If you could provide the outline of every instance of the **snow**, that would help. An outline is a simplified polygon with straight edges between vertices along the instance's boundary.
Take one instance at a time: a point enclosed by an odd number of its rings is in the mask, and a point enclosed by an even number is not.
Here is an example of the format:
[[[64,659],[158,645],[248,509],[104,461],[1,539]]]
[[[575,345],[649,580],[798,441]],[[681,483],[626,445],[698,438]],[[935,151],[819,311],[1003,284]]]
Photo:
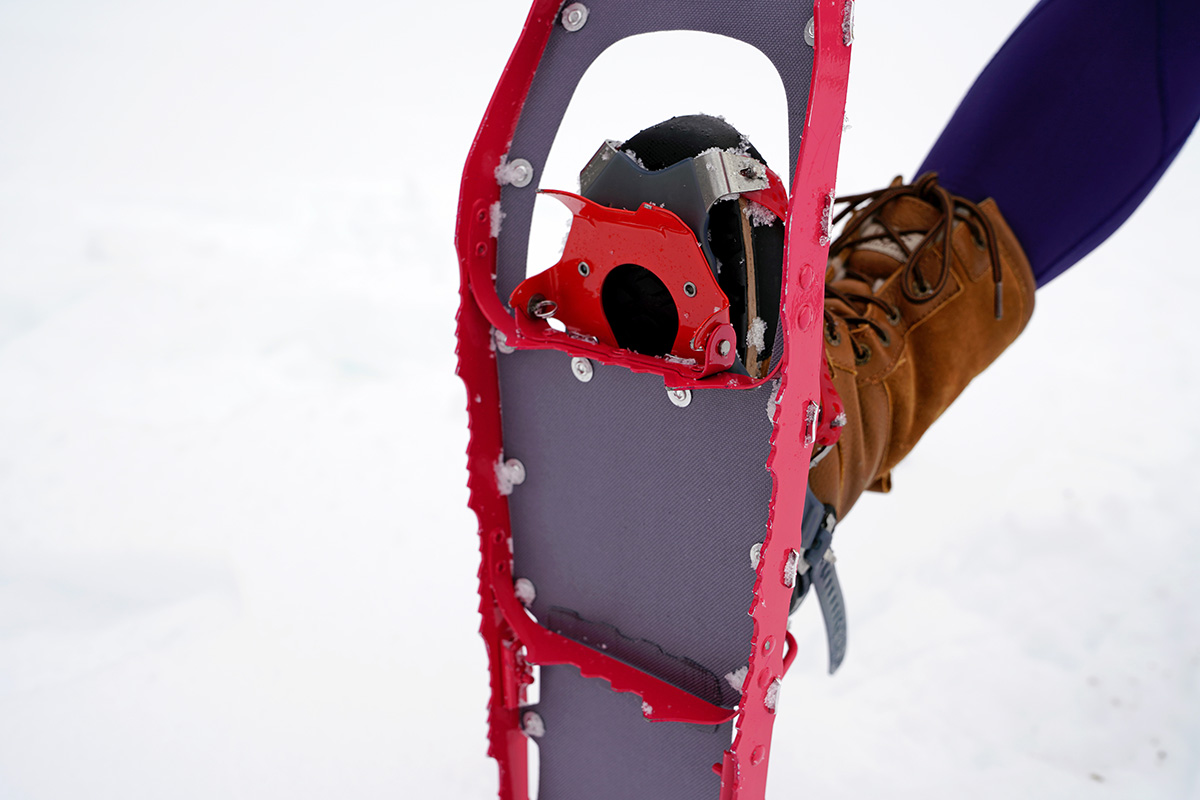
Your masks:
[[[748,200],[743,207],[742,212],[751,222],[754,227],[768,226],[774,223],[778,218],[772,211],[764,206],[753,201]]]
[[[749,671],[749,666],[746,665],[725,675],[724,677],[728,684],[736,691],[741,693],[743,690],[745,679]]]
[[[767,688],[764,695],[764,704],[769,711],[775,712],[777,706],[782,683],[781,679],[775,678]]]
[[[770,392],[768,395],[766,408],[768,419],[774,422],[776,409],[781,399],[781,389],[782,379],[777,379],[772,383]]]
[[[501,202],[498,200],[491,205],[489,210],[490,220],[490,235],[493,239],[498,237],[502,227],[502,223],[507,214],[501,210]]]
[[[625,150],[624,153],[639,167],[644,170],[648,169],[640,157],[632,150]]]
[[[139,0],[84,4],[48,1],[0,6],[0,685],[0,796],[6,800],[77,798],[485,798],[496,794],[496,766],[485,756],[486,657],[477,632],[478,523],[466,507],[466,394],[453,369],[458,277],[452,246],[459,170],[528,7],[476,0],[450,5],[215,0],[198,10]],[[1166,231],[1187,230],[1195,213],[1200,147],[1192,141],[1123,232],[1041,293],[1029,331],[957,401],[895,473],[892,494],[864,496],[834,537],[851,632],[847,662],[830,678],[820,613],[807,601],[792,629],[799,646],[771,746],[771,797],[801,786],[814,797],[1122,798],[1195,797],[1200,790],[1200,605],[1200,509],[1194,499],[1200,461],[1200,356],[1188,314],[1157,313],[1141,280],[1153,268],[1156,286],[1191,287],[1193,269]],[[972,78],[1031,4],[1012,0],[957,9],[919,0],[858,8],[850,112],[838,190],[864,192],[916,167]],[[566,187],[603,138],[626,136],[666,115],[724,108],[780,172],[756,113],[777,114],[775,100],[731,105],[714,93],[689,109],[597,80],[592,90],[628,117],[602,118],[595,98],[580,121],[582,159],[562,157]],[[714,57],[709,49],[657,47],[655,63]],[[1154,425],[1130,426],[1129,398],[1153,410]]]
[[[754,317],[750,324],[747,336],[747,343],[757,348],[761,352],[765,347],[765,339],[766,325],[765,321],[758,317]]]

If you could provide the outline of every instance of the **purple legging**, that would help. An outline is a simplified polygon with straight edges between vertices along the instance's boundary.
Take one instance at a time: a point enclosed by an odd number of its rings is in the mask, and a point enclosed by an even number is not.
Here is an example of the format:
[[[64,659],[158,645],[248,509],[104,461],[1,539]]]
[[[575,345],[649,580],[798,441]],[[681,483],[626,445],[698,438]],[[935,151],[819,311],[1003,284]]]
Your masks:
[[[1200,116],[1200,0],[1041,0],[1012,34],[972,86],[926,158],[918,174],[935,170],[948,190],[977,202],[993,197],[1028,254],[1039,287],[1069,268],[1112,234],[1139,205],[1175,158]]]

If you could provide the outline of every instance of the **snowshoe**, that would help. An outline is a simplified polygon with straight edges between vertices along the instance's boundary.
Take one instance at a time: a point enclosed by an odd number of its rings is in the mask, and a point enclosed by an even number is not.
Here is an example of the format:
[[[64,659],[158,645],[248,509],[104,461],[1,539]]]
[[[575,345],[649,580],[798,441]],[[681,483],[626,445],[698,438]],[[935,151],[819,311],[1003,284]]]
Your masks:
[[[831,667],[840,661],[845,639],[839,596],[827,550],[834,520],[805,490],[813,448],[836,440],[840,409],[823,364],[821,339],[824,269],[849,62],[852,4],[843,0],[818,0],[810,9],[749,0],[731,10],[715,2],[558,2],[537,0],[485,116],[464,170],[456,239],[460,260],[459,373],[466,383],[471,430],[468,458],[470,503],[479,518],[481,625],[490,663],[489,754],[499,763],[501,799],[525,800],[534,781],[543,800],[763,798],[781,679],[796,651],[786,627],[788,613],[813,586],[830,623]],[[526,279],[525,264],[537,177],[580,75],[607,46],[636,33],[689,28],[737,38],[758,48],[775,63],[787,91],[791,147],[786,184],[733,126],[709,116],[678,117],[649,127],[625,142],[605,141],[581,171],[579,192],[540,187],[572,211],[573,224],[558,262]],[[528,753],[537,745],[537,775],[530,775]]]

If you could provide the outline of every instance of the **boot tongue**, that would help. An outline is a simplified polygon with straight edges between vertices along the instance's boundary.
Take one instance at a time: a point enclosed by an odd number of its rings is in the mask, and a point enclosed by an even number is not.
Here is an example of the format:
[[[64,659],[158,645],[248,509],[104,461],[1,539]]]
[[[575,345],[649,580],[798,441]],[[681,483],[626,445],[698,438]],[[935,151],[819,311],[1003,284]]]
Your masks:
[[[883,235],[879,238],[851,245],[845,257],[844,264],[845,268],[869,278],[876,284],[885,281],[898,271],[908,260],[902,247],[891,237],[886,235],[884,228],[876,220],[882,220],[899,235],[910,251],[914,251],[927,234],[939,221],[941,214],[934,206],[914,196],[904,195],[887,202],[883,207],[873,212],[871,217],[854,233],[852,237]]]

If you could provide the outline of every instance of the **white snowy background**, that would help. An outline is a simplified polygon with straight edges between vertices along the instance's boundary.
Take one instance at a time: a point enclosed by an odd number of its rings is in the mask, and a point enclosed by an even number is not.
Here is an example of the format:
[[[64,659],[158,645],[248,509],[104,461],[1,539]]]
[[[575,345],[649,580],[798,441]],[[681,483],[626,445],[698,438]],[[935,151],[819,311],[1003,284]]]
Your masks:
[[[0,798],[491,798],[497,773],[484,754],[485,654],[477,636],[475,519],[465,507],[465,394],[453,370],[457,272],[452,240],[458,177],[473,134],[527,11],[524,0],[438,2],[217,0],[189,5],[139,0],[0,2]],[[893,495],[866,497],[839,531],[838,556],[851,621],[849,660],[834,679],[824,675],[825,643],[814,607],[794,624],[802,652],[785,685],[771,766],[774,798],[1200,798],[1200,414],[1200,351],[1195,346],[1195,258],[1187,243],[1196,223],[1200,146],[1192,142],[1143,207],[1109,243],[1041,293],[1029,332],[957,402],[896,475]],[[972,79],[1032,2],[861,1],[839,189],[860,192],[915,168]],[[737,71],[702,104],[678,108],[672,83],[628,80],[645,65],[703,65],[707,56],[683,38],[590,90],[569,137],[582,154],[677,112],[723,113],[773,157],[782,116],[774,84]],[[555,151],[568,177],[582,162]]]

